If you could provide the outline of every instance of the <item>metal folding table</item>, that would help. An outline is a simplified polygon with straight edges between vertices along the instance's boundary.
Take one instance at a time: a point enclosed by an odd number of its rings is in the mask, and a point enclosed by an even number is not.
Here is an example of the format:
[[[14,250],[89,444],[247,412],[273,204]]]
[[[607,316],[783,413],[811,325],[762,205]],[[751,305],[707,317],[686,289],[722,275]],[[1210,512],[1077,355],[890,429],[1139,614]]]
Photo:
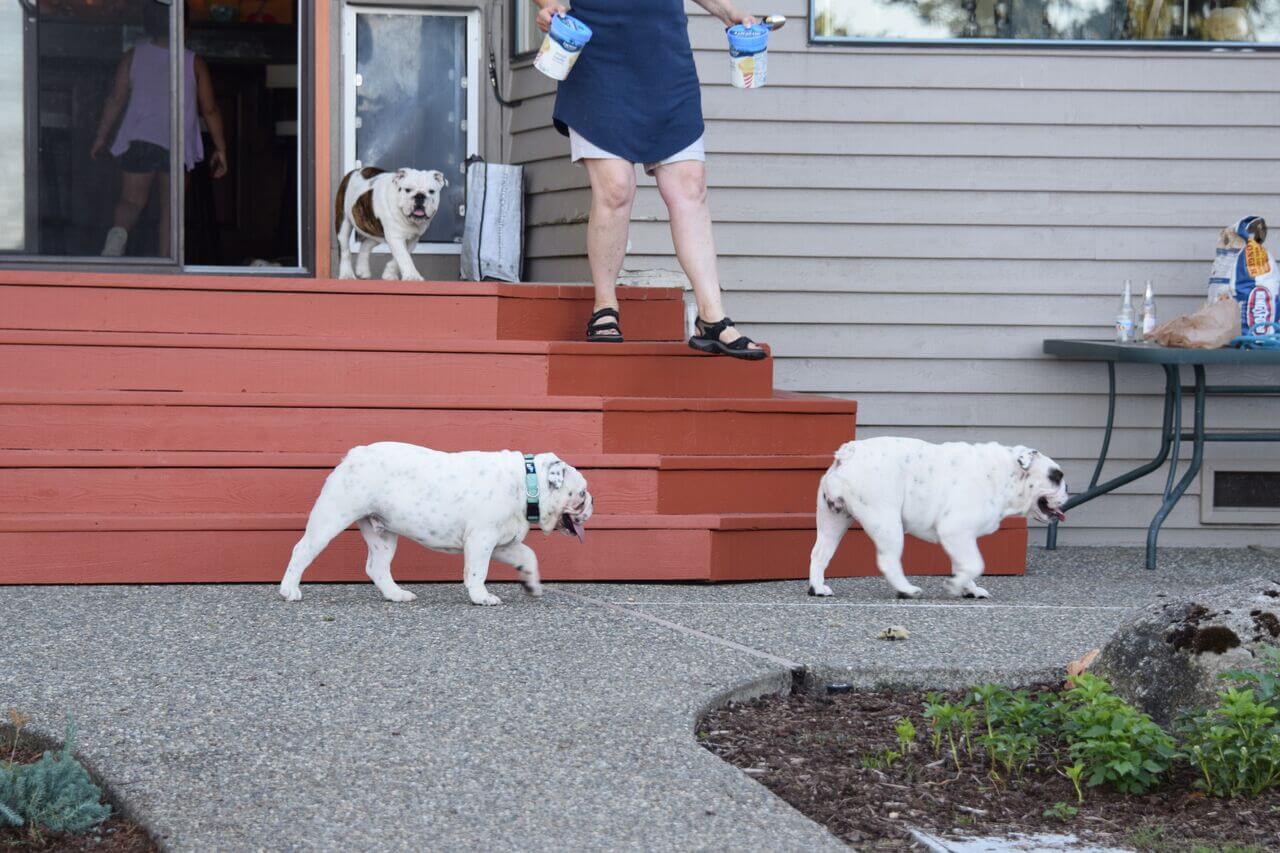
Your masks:
[[[1204,368],[1209,365],[1255,366],[1280,366],[1280,349],[1247,350],[1226,348],[1212,350],[1168,348],[1153,344],[1121,344],[1105,341],[1049,339],[1042,345],[1046,354],[1073,360],[1102,361],[1107,363],[1109,389],[1107,419],[1100,454],[1087,490],[1070,498],[1063,509],[1071,509],[1158,470],[1167,460],[1171,460],[1160,507],[1149,525],[1146,549],[1146,569],[1156,568],[1156,542],[1162,524],[1201,469],[1205,442],[1280,442],[1280,432],[1261,430],[1222,432],[1205,432],[1206,398],[1214,396],[1280,396],[1280,385],[1207,385]],[[1134,469],[1099,485],[1098,481],[1105,463],[1113,430],[1116,398],[1115,368],[1118,363],[1159,364],[1165,372],[1165,394],[1160,448],[1153,459]],[[1182,400],[1185,392],[1194,397],[1194,424],[1191,433],[1182,430]],[[1192,442],[1193,451],[1189,467],[1180,479],[1176,477],[1182,440]],[[1181,369],[1184,365],[1194,368],[1194,387],[1183,389],[1181,382]],[[1057,544],[1057,522],[1049,524],[1046,545],[1052,551]]]

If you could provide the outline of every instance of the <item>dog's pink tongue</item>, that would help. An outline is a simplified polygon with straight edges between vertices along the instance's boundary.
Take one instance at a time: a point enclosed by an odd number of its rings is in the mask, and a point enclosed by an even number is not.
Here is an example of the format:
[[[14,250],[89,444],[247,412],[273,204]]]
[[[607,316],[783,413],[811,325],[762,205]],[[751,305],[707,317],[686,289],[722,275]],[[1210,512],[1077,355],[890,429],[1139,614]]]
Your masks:
[[[1051,512],[1052,517],[1059,521],[1065,521],[1067,517],[1066,513],[1060,509],[1056,509]]]
[[[580,524],[574,524],[574,533],[581,543],[585,544],[585,532],[584,527]]]

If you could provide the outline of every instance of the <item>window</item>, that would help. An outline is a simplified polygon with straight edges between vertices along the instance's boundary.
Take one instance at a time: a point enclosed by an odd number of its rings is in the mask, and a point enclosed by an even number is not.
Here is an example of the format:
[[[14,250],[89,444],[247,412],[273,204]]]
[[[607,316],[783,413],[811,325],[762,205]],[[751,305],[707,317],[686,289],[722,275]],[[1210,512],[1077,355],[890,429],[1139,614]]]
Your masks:
[[[512,17],[512,55],[520,56],[536,52],[543,39],[543,34],[538,28],[536,23],[539,6],[532,0],[512,0],[513,6]]]
[[[107,266],[142,262],[150,266],[299,266],[301,213],[298,202],[299,25],[297,0],[246,0],[236,3],[166,0],[10,0],[0,3],[0,149],[7,153],[0,163],[0,260],[50,261],[74,258]]]
[[[980,42],[1021,41],[1145,42],[1151,44],[1273,44],[1280,40],[1280,0],[1101,0],[810,0],[811,37],[815,42],[904,41],[926,42],[959,40]]]
[[[465,209],[465,160],[478,152],[478,88],[470,83],[479,79],[479,13],[347,7],[344,30],[347,85],[344,92],[344,170],[367,166],[395,169],[403,167],[441,171],[449,182],[442,192],[439,210],[413,252],[430,254],[459,253]]]

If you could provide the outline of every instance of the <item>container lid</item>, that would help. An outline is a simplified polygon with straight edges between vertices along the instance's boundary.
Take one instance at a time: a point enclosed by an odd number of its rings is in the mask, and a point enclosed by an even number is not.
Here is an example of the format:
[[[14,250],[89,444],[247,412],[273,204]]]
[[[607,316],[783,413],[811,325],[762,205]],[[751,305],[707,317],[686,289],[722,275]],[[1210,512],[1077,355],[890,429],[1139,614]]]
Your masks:
[[[727,30],[728,41],[731,47],[737,50],[750,53],[756,53],[766,50],[770,28],[762,24],[758,24],[748,27],[738,23]]]
[[[552,16],[550,26],[550,34],[562,42],[573,42],[579,45],[585,45],[592,36],[592,31],[588,26],[579,20],[569,15]]]

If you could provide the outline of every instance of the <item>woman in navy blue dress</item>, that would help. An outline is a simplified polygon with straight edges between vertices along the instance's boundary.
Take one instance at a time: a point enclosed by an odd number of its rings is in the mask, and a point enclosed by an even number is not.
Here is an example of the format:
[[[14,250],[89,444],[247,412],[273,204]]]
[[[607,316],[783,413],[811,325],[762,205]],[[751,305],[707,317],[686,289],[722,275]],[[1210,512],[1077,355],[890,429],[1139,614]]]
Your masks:
[[[700,350],[749,359],[765,358],[765,351],[735,330],[722,305],[705,179],[701,95],[682,0],[573,0],[571,13],[594,32],[566,80],[559,84],[554,112],[555,126],[570,139],[572,159],[586,166],[592,191],[587,247],[595,292],[595,309],[586,334],[593,341],[623,341],[615,288],[626,250],[631,211],[636,189],[635,164],[640,163],[654,177],[669,212],[675,253],[693,287],[698,307],[698,327],[689,344]],[[729,0],[695,0],[727,26],[756,20],[738,11]],[[541,8],[536,23],[545,32],[554,16],[571,11],[555,0],[532,0]]]

